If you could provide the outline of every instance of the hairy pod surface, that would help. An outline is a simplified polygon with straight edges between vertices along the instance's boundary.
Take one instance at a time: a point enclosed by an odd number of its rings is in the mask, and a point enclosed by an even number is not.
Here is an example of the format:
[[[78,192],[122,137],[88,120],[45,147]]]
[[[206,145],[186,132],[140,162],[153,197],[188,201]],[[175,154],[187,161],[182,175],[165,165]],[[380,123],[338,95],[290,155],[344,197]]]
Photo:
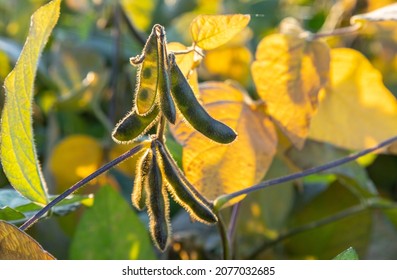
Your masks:
[[[169,203],[167,194],[166,189],[163,185],[163,181],[161,171],[158,163],[157,156],[152,149],[152,156],[148,174],[148,183],[145,188],[147,196],[146,203],[148,211],[149,217],[150,232],[153,240],[156,246],[162,251],[164,251],[168,245],[170,240],[170,234],[169,207]]]
[[[171,96],[170,87],[170,81],[168,67],[169,67],[167,51],[167,47],[164,27],[156,24],[156,35],[158,39],[158,55],[159,60],[158,85],[158,90],[160,106],[162,112],[167,119],[170,123],[175,124],[176,116],[176,111],[174,102]]]
[[[161,159],[161,165],[160,163],[161,170],[167,182],[167,188],[170,193],[177,203],[181,205],[190,215],[193,219],[203,223],[210,224],[216,223],[218,220],[216,216],[211,209],[207,206],[208,202],[201,196],[199,196],[191,190],[192,186],[190,186],[183,180],[181,175],[179,171],[175,166],[172,161],[174,161],[167,156],[164,146],[160,143],[156,143],[156,150],[159,155],[159,162]]]
[[[158,75],[159,71],[158,66],[158,52],[156,30],[156,24],[152,30],[151,34],[149,36],[143,49],[142,56],[131,59],[131,63],[134,65],[138,65],[137,80],[137,86],[135,92],[135,105],[137,114],[143,116],[149,113],[153,109],[156,102],[156,96],[158,84]]]
[[[141,116],[136,113],[135,108],[125,116],[116,126],[112,133],[113,140],[119,143],[128,143],[133,141],[144,134],[157,122],[159,114],[159,110],[157,106],[149,113],[145,116]]]
[[[237,135],[231,128],[219,121],[211,117],[200,104],[195,96],[191,87],[176,63],[174,54],[170,53],[169,58],[171,86],[171,92],[174,99],[179,110],[187,121],[198,131],[207,137],[219,143],[227,144],[235,140]]]
[[[178,166],[178,165],[169,152],[164,146],[164,145],[157,141],[157,143],[159,146],[159,151],[162,157],[167,158],[168,161],[177,172],[181,181],[183,182],[190,191],[192,193],[197,197],[198,197],[200,201],[204,203],[208,208],[213,209],[213,204],[209,201],[191,184],[183,173]]]
[[[137,169],[132,192],[131,199],[133,206],[139,210],[143,210],[146,205],[146,190],[148,182],[148,177],[149,169],[151,165],[152,158],[152,154],[151,149],[147,149],[144,153],[139,159],[136,167]]]

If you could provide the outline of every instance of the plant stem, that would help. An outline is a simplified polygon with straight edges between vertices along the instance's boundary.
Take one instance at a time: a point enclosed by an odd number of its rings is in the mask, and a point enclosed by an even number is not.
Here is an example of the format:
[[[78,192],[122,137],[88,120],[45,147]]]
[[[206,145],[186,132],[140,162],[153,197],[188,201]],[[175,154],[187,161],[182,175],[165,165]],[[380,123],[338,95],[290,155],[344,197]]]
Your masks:
[[[262,189],[275,185],[294,180],[313,174],[321,172],[338,166],[357,159],[358,158],[382,148],[391,144],[397,140],[397,135],[382,142],[375,146],[356,153],[350,155],[346,157],[336,160],[320,166],[315,167],[299,172],[266,181],[260,183],[252,186],[248,188],[225,195],[220,196],[214,201],[214,205],[215,209],[219,209],[227,202],[232,199],[241,195],[246,194]]]
[[[138,145],[133,148],[110,162],[104,165],[100,168],[85,178],[84,178],[78,182],[58,196],[28,220],[20,227],[21,230],[25,230],[35,223],[39,219],[47,212],[58,203],[77,190],[82,187],[86,184],[111,168],[132,156],[138,152],[143,148],[143,145]]]
[[[114,42],[113,49],[112,65],[110,81],[111,85],[111,95],[109,105],[109,113],[108,113],[111,123],[114,123],[115,119],[116,103],[116,95],[118,91],[118,76],[120,72],[120,61],[121,39],[121,9],[123,8],[116,4],[114,8],[114,24],[113,33],[114,31],[113,38]]]
[[[378,199],[369,199],[359,205],[353,206],[337,213],[331,216],[329,216],[320,220],[309,223],[293,229],[281,235],[276,239],[264,244],[255,250],[247,259],[253,259],[260,255],[259,254],[268,249],[272,247],[278,243],[286,239],[303,232],[309,230],[323,226],[337,221],[359,213],[369,209],[397,209],[397,204],[388,202],[387,203],[383,202]]]
[[[228,237],[231,244],[231,246],[232,246],[234,239],[238,215],[240,209],[241,203],[241,201],[233,205],[232,212],[228,229]]]
[[[165,146],[164,141],[164,136],[166,124],[166,121],[164,116],[163,114],[160,118],[158,125],[156,134],[156,138],[159,142]]]
[[[128,29],[133,36],[135,38],[136,38],[141,45],[144,46],[146,42],[146,39],[144,35],[139,31],[138,31],[133,23],[127,15],[122,7],[120,7],[120,9],[122,17],[126,23],[128,28]]]
[[[193,52],[193,48],[190,47],[184,50],[170,51],[175,55],[190,54],[188,53]]]
[[[221,239],[222,243],[223,255],[223,259],[225,260],[229,260],[231,259],[230,248],[230,242],[224,221],[219,212],[216,214],[218,218],[218,223],[217,223]]]
[[[278,243],[286,239],[303,232],[309,230],[323,226],[337,221],[348,217],[352,215],[357,214],[366,210],[370,208],[368,204],[361,204],[346,209],[333,215],[320,220],[309,223],[293,229],[281,235],[276,239],[264,244],[256,249],[248,258],[251,259],[255,259],[261,253],[272,247]]]
[[[95,116],[105,128],[109,134],[110,134],[113,129],[113,125],[112,123],[102,110],[100,107],[100,106],[99,102],[94,102],[92,105],[92,112],[93,112]]]
[[[202,57],[204,57],[205,56],[203,52],[198,49],[197,49],[195,45],[193,45],[189,47],[184,50],[180,50],[172,51],[173,54],[176,55],[189,54],[190,52],[194,52],[201,56]]]
[[[356,23],[353,25],[341,28],[336,29],[331,31],[320,32],[312,35],[313,40],[314,39],[317,39],[325,37],[336,36],[347,35],[355,33],[362,28],[363,25],[360,23]]]

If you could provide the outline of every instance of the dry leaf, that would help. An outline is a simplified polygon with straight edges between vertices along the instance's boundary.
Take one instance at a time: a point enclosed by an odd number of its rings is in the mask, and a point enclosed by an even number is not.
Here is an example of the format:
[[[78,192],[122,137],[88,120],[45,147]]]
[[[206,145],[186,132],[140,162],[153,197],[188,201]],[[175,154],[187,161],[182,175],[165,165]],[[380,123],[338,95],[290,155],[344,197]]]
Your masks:
[[[243,189],[257,183],[263,178],[271,163],[276,150],[277,137],[273,124],[265,114],[261,106],[255,107],[244,92],[237,88],[221,82],[207,82],[200,85],[200,98],[204,107],[212,117],[225,123],[237,132],[239,136],[233,143],[226,145],[219,144],[209,140],[193,129],[181,120],[172,128],[175,138],[184,144],[183,153],[183,165],[186,176],[195,187],[206,197],[211,200],[221,195]]]
[[[0,259],[5,260],[52,260],[55,258],[44,250],[35,240],[25,233],[14,226],[3,221],[0,221]]]
[[[267,106],[269,114],[297,148],[302,147],[303,143],[309,132],[310,120],[316,110],[318,101],[317,96],[319,91],[327,81],[329,66],[329,49],[323,42],[319,41],[308,42],[295,36],[291,36],[279,34],[276,34],[265,37],[260,43],[256,53],[256,60],[252,65],[252,74],[259,95],[265,102]]]
[[[248,24],[250,20],[250,16],[241,14],[235,14],[231,15],[200,15],[195,18],[192,22],[190,28],[192,38],[196,45],[205,50],[208,50],[216,48],[224,44],[233,38],[237,34],[243,30]]]
[[[341,48],[331,50],[331,57],[330,86],[321,93],[322,98],[317,114],[313,117],[310,132],[310,137],[319,141],[328,142],[340,147],[348,149],[359,150],[371,147],[388,138],[397,135],[397,103],[396,99],[388,89],[384,86],[380,72],[374,68],[366,58],[360,53],[352,49]]]

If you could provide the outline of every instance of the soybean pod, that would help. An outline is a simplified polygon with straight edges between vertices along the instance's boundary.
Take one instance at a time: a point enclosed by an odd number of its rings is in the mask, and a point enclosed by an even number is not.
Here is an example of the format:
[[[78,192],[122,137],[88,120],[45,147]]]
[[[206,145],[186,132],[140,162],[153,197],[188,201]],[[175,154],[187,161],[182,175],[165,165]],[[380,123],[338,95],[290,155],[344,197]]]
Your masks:
[[[160,152],[162,157],[167,158],[168,161],[174,169],[177,172],[180,179],[190,191],[191,192],[197,197],[198,197],[200,201],[204,203],[208,208],[212,209],[213,206],[211,202],[210,202],[191,184],[183,173],[178,166],[178,165],[173,158],[166,147],[158,141],[157,142],[159,146],[160,150]]]
[[[158,56],[157,37],[155,33],[156,25],[152,28],[152,31],[147,40],[141,55],[130,59],[132,65],[138,65],[137,78],[137,86],[135,92],[135,105],[137,114],[142,116],[146,115],[153,110],[154,106],[156,102],[156,98],[158,78]]]
[[[170,240],[170,235],[169,206],[168,198],[167,194],[166,189],[163,185],[163,181],[161,171],[158,162],[156,153],[152,149],[152,157],[150,166],[148,174],[148,183],[145,188],[147,196],[146,201],[149,217],[150,232],[153,240],[157,247],[163,252],[168,245]]]
[[[174,99],[179,110],[187,121],[198,131],[207,137],[217,142],[225,144],[232,142],[238,136],[231,128],[219,121],[211,117],[201,105],[196,98],[193,91],[188,82],[179,68],[175,60],[175,55],[171,52],[169,55],[170,70],[171,86],[171,92]]]
[[[133,189],[131,199],[133,206],[139,210],[143,210],[146,205],[146,190],[148,182],[148,174],[152,159],[152,154],[151,149],[147,149],[143,155],[140,158],[137,163],[137,167],[136,174],[134,181]]]
[[[186,181],[182,180],[182,176],[171,161],[167,155],[164,147],[161,143],[156,141],[156,149],[160,156],[161,162],[160,166],[165,178],[167,182],[167,188],[170,193],[177,203],[181,205],[190,215],[193,219],[207,224],[212,224],[217,222],[217,218],[213,211],[207,206],[208,202],[201,195],[197,195],[197,193],[192,192],[191,187],[186,184]]]
[[[133,141],[147,132],[158,120],[159,110],[156,106],[150,113],[145,116],[141,116],[136,113],[135,109],[128,113],[116,126],[112,133],[112,137],[116,142],[121,143],[128,143]]]
[[[158,39],[158,61],[159,65],[158,80],[158,96],[161,110],[163,114],[167,119],[170,123],[174,124],[176,119],[176,111],[174,102],[171,96],[170,89],[170,81],[168,68],[169,66],[167,52],[167,45],[165,37],[165,32],[164,28],[160,25],[156,25],[156,35]]]

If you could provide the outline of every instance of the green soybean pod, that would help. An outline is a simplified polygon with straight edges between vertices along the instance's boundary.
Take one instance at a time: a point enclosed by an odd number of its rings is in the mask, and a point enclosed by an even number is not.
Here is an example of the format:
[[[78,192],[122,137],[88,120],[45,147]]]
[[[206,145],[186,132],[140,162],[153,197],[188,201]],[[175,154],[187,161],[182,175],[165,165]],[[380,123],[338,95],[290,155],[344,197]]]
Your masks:
[[[157,142],[157,150],[160,156],[161,162],[160,166],[163,173],[168,183],[167,188],[170,193],[177,203],[181,205],[190,215],[193,219],[203,223],[210,224],[216,223],[218,220],[216,216],[213,212],[207,205],[204,198],[192,192],[190,187],[188,187],[185,181],[181,179],[180,173],[175,168],[173,164],[166,154],[164,146],[161,143]]]
[[[158,56],[157,37],[155,33],[156,25],[152,28],[152,31],[147,40],[142,52],[141,56],[130,59],[131,63],[136,66],[138,64],[137,79],[137,85],[135,91],[135,105],[137,114],[143,116],[148,114],[153,109],[156,102],[156,98],[158,82]]]
[[[159,110],[157,106],[149,113],[145,116],[141,116],[136,113],[135,109],[128,113],[115,127],[112,133],[112,137],[115,142],[124,144],[132,142],[147,132],[157,122],[159,114]]]
[[[169,243],[171,231],[169,217],[169,204],[166,189],[164,186],[161,171],[157,159],[157,155],[152,151],[152,157],[150,166],[148,174],[148,183],[145,188],[147,197],[146,200],[147,210],[148,208],[150,230],[151,236],[156,246],[162,251],[166,249]]]
[[[174,99],[179,110],[187,121],[198,131],[207,137],[217,142],[225,144],[234,141],[237,135],[231,128],[215,119],[209,115],[197,100],[191,87],[176,63],[174,54],[171,52],[169,56],[170,66],[171,92]]]
[[[156,25],[156,35],[158,38],[158,53],[159,61],[158,84],[158,90],[160,107],[163,114],[167,119],[170,123],[175,124],[176,116],[176,110],[174,102],[171,96],[170,89],[170,81],[168,67],[169,67],[167,51],[167,46],[164,27],[160,25]]]
[[[143,210],[146,205],[146,187],[144,186],[148,184],[148,174],[152,159],[152,154],[151,149],[147,149],[144,153],[139,159],[137,163],[137,167],[136,174],[134,181],[133,189],[131,199],[133,206],[139,210]]]
[[[203,203],[210,209],[212,210],[213,206],[213,204],[209,201],[191,184],[183,173],[178,166],[178,165],[173,158],[166,147],[158,141],[156,141],[156,144],[159,145],[161,156],[167,159],[170,164],[177,173],[180,179],[185,185],[188,190],[192,193]]]

